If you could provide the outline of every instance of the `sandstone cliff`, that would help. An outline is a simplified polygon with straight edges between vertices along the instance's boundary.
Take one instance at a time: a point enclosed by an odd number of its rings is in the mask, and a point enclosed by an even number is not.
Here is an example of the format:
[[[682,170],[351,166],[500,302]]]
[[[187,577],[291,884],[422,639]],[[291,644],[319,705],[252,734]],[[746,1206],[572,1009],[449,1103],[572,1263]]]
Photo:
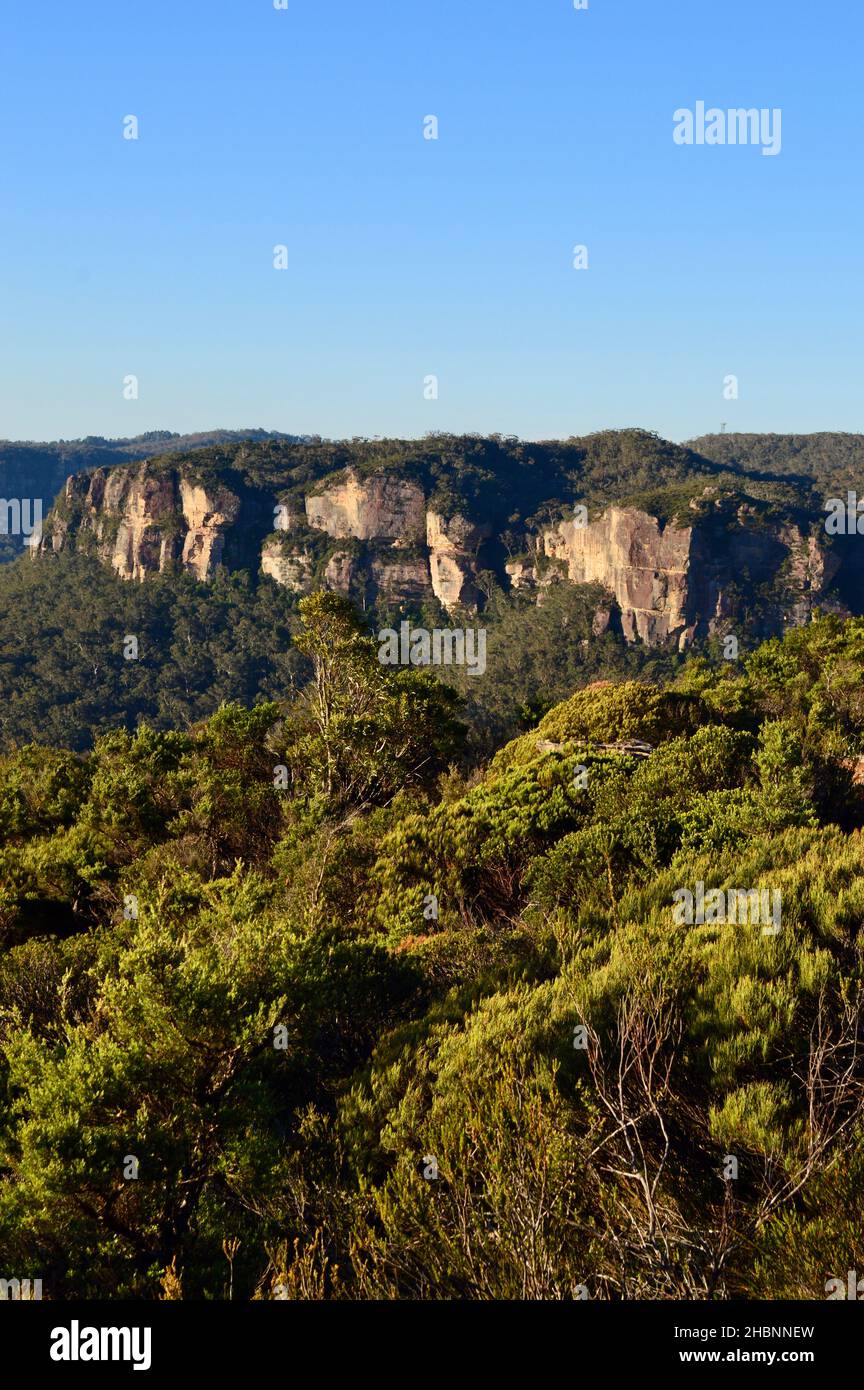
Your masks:
[[[739,514],[737,528],[730,531],[699,525],[662,524],[657,518],[637,509],[611,507],[595,522],[563,521],[539,534],[535,559],[508,561],[506,568],[515,589],[541,589],[563,571],[572,583],[599,583],[613,595],[624,639],[655,645],[674,644],[683,651],[699,636],[710,636],[725,629],[733,618],[741,587],[773,585],[777,624],[804,622],[827,591],[840,566],[838,557],[826,549],[817,535],[804,534],[797,526],[786,525],[772,532],[763,526],[747,527],[757,519]],[[550,570],[542,565],[543,558],[559,562],[560,568]]]
[[[388,474],[363,478],[354,470],[348,469],[346,477],[305,498],[306,517],[310,526],[336,538],[354,537],[361,540],[390,539],[397,547],[422,540],[425,534],[426,502],[423,489],[412,481]]]
[[[63,505],[56,509],[46,543],[54,550],[64,549],[73,534],[76,544],[91,536],[98,554],[124,579],[142,579],[149,573],[162,572],[178,566],[204,581],[212,576],[222,557],[226,531],[239,519],[240,499],[225,487],[207,488],[170,471],[156,470],[146,463],[135,469],[122,468],[75,475],[67,480]]]
[[[748,603],[768,632],[804,620],[828,594],[841,562],[818,523],[774,512],[761,501],[709,485],[671,515],[629,504],[574,509],[551,497],[534,518],[512,510],[513,496],[499,508],[492,485],[483,504],[430,484],[419,467],[346,466],[304,483],[280,484],[285,471],[243,473],[234,460],[203,470],[177,457],[71,476],[45,528],[43,549],[90,548],[124,579],[142,580],[152,573],[175,571],[208,581],[220,565],[256,570],[299,595],[323,585],[353,597],[362,607],[416,608],[435,599],[450,614],[483,608],[481,571],[493,571],[504,590],[520,590],[540,602],[552,582],[601,585],[608,596],[596,613],[595,633],[617,628],[626,641],[686,648],[696,639],[727,630]],[[527,480],[534,489],[531,512],[541,496],[535,471]],[[507,561],[505,548],[522,552]]]
[[[692,529],[661,525],[655,518],[637,510],[612,507],[599,521],[582,526],[575,521],[565,522],[541,535],[542,554],[565,561],[569,580],[576,583],[598,583],[611,590],[619,607],[623,634],[628,642],[640,638],[649,644],[662,643],[671,637],[683,637],[688,630],[688,582]]]
[[[330,557],[322,575],[327,586],[347,594],[365,584],[371,597],[418,601],[433,595],[447,609],[476,607],[479,595],[475,582],[478,552],[493,528],[487,523],[473,521],[457,514],[447,519],[429,506],[423,488],[414,481],[388,475],[361,476],[350,468],[344,476],[306,496],[302,513],[286,506],[280,527],[290,537],[293,533],[322,532],[332,538],[376,543],[377,553],[371,557],[337,549]],[[309,590],[315,580],[312,571],[303,564],[303,541],[295,552],[287,542],[266,542],[263,563],[266,572],[299,590]],[[426,551],[420,558],[401,558],[398,552],[407,549]],[[380,552],[383,545],[397,552],[390,558]]]

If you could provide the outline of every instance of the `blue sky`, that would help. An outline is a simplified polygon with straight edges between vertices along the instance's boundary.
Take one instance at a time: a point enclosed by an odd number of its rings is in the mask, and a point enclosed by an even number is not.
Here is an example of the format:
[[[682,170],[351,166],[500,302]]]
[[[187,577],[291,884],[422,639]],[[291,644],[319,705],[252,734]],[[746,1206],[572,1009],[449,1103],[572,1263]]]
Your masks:
[[[789,431],[864,428],[862,339],[861,6],[829,0],[592,0],[583,12],[565,0],[292,0],[278,12],[270,0],[84,0],[78,5],[9,0],[0,19],[0,166],[4,185],[0,226],[0,436],[33,439],[252,426],[337,436],[495,430],[536,439],[639,424],[676,440],[718,428]],[[754,147],[679,147],[672,139],[674,111],[706,105],[782,109],[782,153],[770,158]],[[573,270],[573,245],[588,246],[589,270]],[[139,117],[139,140],[123,140],[123,117]],[[439,140],[423,140],[423,117],[438,116]],[[274,245],[288,246],[288,270],[273,270]],[[739,399],[724,400],[724,378],[738,376]],[[424,378],[438,376],[438,400],[424,400]],[[123,379],[135,374],[139,399],[124,400]]]

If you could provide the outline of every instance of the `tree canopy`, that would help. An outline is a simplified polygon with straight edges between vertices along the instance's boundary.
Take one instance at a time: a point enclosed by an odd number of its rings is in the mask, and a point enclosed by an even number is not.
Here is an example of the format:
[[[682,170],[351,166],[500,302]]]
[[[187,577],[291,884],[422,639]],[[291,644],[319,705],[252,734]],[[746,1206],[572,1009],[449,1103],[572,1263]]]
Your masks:
[[[312,676],[297,698],[223,703],[209,716],[172,730],[141,723],[98,733],[89,750],[24,744],[0,756],[0,1240],[4,1266],[41,1279],[52,1296],[260,1298],[822,1298],[828,1275],[856,1267],[861,1247],[864,1086],[860,1060],[864,622],[825,619],[761,647],[736,667],[695,658],[662,683],[629,677],[585,683],[480,765],[463,762],[457,695],[426,672],[383,667],[359,617],[336,595],[304,599],[296,645]],[[682,891],[725,906],[687,923],[673,909]],[[779,931],[752,916],[763,892],[783,904]]]

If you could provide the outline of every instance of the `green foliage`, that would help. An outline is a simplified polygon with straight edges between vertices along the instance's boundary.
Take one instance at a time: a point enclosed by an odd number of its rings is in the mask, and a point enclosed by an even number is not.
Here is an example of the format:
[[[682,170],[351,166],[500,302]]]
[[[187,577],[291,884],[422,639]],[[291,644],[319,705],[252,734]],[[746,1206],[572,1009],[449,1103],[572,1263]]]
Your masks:
[[[670,652],[637,644],[627,646],[618,634],[608,631],[597,637],[593,629],[597,613],[609,614],[609,595],[597,585],[553,584],[540,603],[515,595],[506,599],[500,589],[493,590],[492,600],[483,611],[482,622],[487,629],[487,669],[495,673],[495,679],[477,681],[460,668],[452,668],[451,680],[466,701],[466,717],[472,732],[472,744],[485,758],[521,730],[534,727],[543,715],[578,688],[599,679],[625,680],[640,677],[649,683],[671,678],[681,661]]]
[[[187,576],[154,576],[144,585],[123,582],[94,559],[66,554],[33,562],[26,559],[0,569],[0,750],[35,741],[80,750],[89,749],[95,736],[106,730],[147,724],[160,729],[185,728],[214,712],[222,702],[252,703],[291,695],[308,678],[304,661],[291,644],[297,626],[296,607],[290,595],[269,584],[254,590],[245,574],[220,574],[206,586]],[[137,636],[139,659],[124,659],[125,635]]]
[[[818,432],[807,435],[750,434],[732,433],[704,436],[689,442],[700,455],[713,460],[724,467],[775,475],[812,479],[826,498],[830,496],[842,496],[846,489],[857,487],[864,467],[864,438],[860,435],[836,432]]]
[[[458,699],[426,673],[386,667],[353,607],[335,594],[314,594],[300,603],[294,648],[311,675],[301,695],[227,703],[174,729],[138,720],[99,733],[90,750],[62,751],[28,742],[0,758],[0,1265],[44,1279],[53,1297],[260,1297],[427,1299],[824,1297],[825,1281],[859,1264],[864,1136],[862,925],[864,918],[864,814],[858,798],[864,652],[859,622],[825,619],[763,647],[735,670],[693,661],[666,687],[633,678],[579,688],[480,767],[459,770]],[[776,933],[748,914],[681,919],[676,896],[697,886],[757,903],[763,891],[782,906]]]
[[[344,807],[385,802],[406,786],[427,787],[457,754],[464,729],[456,718],[457,698],[455,692],[437,681],[430,671],[387,667],[379,661],[377,648],[348,600],[334,593],[320,592],[300,600],[302,628],[295,645],[312,663],[312,679],[305,699],[299,702],[286,726],[287,756],[294,791],[300,795],[309,787],[320,789],[327,801]]]

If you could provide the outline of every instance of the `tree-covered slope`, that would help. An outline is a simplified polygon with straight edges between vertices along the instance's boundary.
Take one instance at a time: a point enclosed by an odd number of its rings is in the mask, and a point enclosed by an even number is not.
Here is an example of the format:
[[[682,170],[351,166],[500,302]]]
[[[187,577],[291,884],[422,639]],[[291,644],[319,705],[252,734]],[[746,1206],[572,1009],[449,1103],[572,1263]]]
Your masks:
[[[810,480],[823,498],[842,496],[848,488],[860,488],[864,467],[864,435],[825,431],[806,435],[728,433],[703,436],[690,442],[691,448],[725,468],[737,468],[747,472]]]
[[[85,750],[101,732],[146,724],[157,729],[183,729],[212,713],[224,702],[257,703],[290,696],[309,681],[309,664],[293,645],[298,627],[298,597],[268,581],[255,585],[247,573],[220,573],[211,584],[201,585],[188,576],[158,577],[143,585],[124,583],[95,560],[82,555],[60,555],[36,564],[25,558],[0,570],[0,751],[32,742]],[[451,673],[466,701],[474,752],[493,748],[578,684],[602,676],[655,672],[668,675],[676,659],[643,648],[629,649],[611,633],[597,639],[591,628],[603,592],[560,585],[540,607],[496,593],[483,619],[494,676],[479,682],[454,666]],[[129,636],[136,637],[137,657],[127,660]],[[428,621],[433,627],[441,614],[432,612]]]
[[[52,1296],[249,1298],[824,1298],[827,1281],[860,1266],[864,1151],[860,929],[864,910],[861,773],[864,762],[864,622],[824,619],[762,646],[740,665],[694,660],[666,685],[630,679],[597,682],[572,694],[480,768],[460,771],[463,730],[457,698],[427,672],[384,667],[351,606],[332,593],[302,600],[297,648],[315,676],[304,695],[247,708],[230,704],[193,728],[108,732],[87,755],[29,745],[0,760],[0,1255],[5,1265],[41,1278]]]

